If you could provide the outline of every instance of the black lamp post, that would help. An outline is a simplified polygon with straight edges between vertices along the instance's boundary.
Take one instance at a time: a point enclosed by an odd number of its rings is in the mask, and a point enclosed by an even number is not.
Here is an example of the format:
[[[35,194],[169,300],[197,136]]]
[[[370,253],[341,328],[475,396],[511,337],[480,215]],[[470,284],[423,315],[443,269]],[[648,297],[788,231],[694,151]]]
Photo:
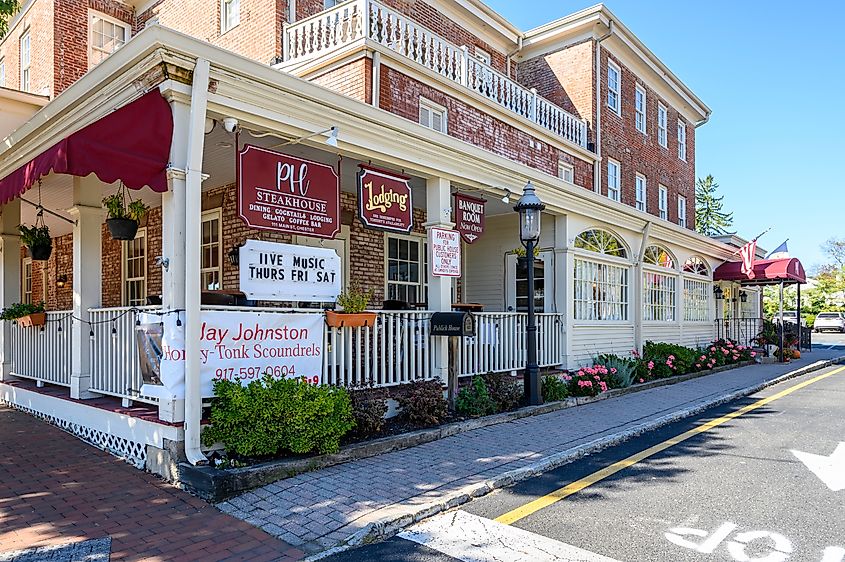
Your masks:
[[[545,207],[541,200],[536,196],[534,187],[530,181],[524,187],[522,196],[514,208],[520,215],[520,239],[526,250],[528,293],[528,311],[526,337],[527,361],[524,376],[524,387],[526,399],[529,405],[538,405],[542,403],[542,399],[536,353],[537,349],[536,338],[534,262],[534,249],[540,238],[541,226],[541,214]]]

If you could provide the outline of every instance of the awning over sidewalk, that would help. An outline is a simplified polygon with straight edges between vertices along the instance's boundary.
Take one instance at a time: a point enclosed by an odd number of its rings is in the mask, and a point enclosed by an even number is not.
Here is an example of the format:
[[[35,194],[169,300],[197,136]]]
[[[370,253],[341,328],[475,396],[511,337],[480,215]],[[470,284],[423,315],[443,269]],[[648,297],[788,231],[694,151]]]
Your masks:
[[[742,262],[725,262],[714,270],[714,281],[733,281],[748,285],[756,285],[779,284],[782,280],[786,283],[806,283],[806,274],[800,261],[796,258],[788,258],[772,260],[758,260],[753,263],[753,279],[741,272]]]
[[[51,172],[68,174],[83,177],[94,172],[101,181],[108,183],[123,181],[128,188],[137,189],[147,186],[157,192],[167,191],[166,173],[173,133],[173,122],[170,106],[157,90],[153,90],[134,102],[130,103],[64,139],[0,181],[0,203],[5,203],[24,193],[41,178]]]

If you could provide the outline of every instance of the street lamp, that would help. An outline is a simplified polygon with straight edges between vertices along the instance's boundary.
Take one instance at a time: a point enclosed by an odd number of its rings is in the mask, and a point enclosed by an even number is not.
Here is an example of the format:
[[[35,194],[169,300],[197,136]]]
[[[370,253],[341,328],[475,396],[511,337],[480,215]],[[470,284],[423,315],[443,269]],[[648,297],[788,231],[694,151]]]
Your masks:
[[[541,215],[545,207],[541,200],[536,196],[534,186],[529,181],[524,188],[522,196],[514,208],[520,215],[520,239],[526,250],[528,293],[528,311],[526,337],[527,361],[524,376],[524,387],[526,399],[529,405],[541,405],[542,400],[536,352],[536,339],[534,261],[534,254],[535,246],[539,241],[541,229]]]

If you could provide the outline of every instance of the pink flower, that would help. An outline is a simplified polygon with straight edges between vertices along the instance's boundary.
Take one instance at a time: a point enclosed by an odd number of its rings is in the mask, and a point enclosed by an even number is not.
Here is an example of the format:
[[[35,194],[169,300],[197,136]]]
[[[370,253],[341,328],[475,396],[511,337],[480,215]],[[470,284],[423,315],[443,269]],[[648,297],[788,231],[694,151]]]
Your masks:
[[[568,375],[564,375],[564,379],[567,381],[571,381],[573,377],[572,377]]]
[[[577,374],[577,376],[581,377],[584,376],[584,372],[583,370],[579,370]]]
[[[596,380],[601,380],[601,377],[599,375],[595,375],[594,378]]]
[[[711,347],[710,350],[711,352],[715,352],[716,350],[716,348],[715,347]]]
[[[606,392],[608,389],[607,384],[603,382],[600,382],[599,385],[601,389],[601,392]]]
[[[617,369],[615,368],[611,368],[610,371],[612,374],[616,374],[617,373]]]
[[[639,378],[639,383],[643,383],[644,381],[644,379],[643,378]]]
[[[654,363],[653,361],[649,361],[647,365],[648,369],[651,370],[654,368]]]
[[[701,364],[697,363],[696,366],[697,368],[701,368]]]
[[[669,355],[668,358],[670,360],[674,360],[675,358],[675,356],[673,355]]]
[[[756,357],[757,353],[753,351],[750,354],[751,358]]]
[[[704,355],[703,354],[700,358],[701,362],[702,361],[706,360],[706,356]]]

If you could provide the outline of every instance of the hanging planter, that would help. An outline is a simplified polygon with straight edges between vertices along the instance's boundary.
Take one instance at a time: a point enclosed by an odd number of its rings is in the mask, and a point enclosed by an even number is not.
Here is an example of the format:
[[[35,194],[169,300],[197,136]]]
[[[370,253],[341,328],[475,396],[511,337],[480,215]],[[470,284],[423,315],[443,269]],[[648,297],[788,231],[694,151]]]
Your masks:
[[[42,215],[39,213],[34,226],[30,227],[23,225],[19,226],[22,244],[27,247],[29,254],[34,261],[44,261],[48,260],[52,252],[52,241],[48,227],[44,224]]]
[[[363,291],[356,285],[338,296],[337,303],[342,309],[342,311],[326,311],[326,324],[330,327],[340,328],[347,327],[371,327],[375,325],[377,316],[375,312],[367,312],[366,309],[373,294],[373,291]]]
[[[141,200],[132,201],[124,184],[122,182],[116,194],[105,197],[102,201],[103,205],[107,211],[107,217],[106,224],[113,240],[126,241],[134,240],[140,224],[144,220],[150,208]],[[129,199],[128,205],[125,203]]]

